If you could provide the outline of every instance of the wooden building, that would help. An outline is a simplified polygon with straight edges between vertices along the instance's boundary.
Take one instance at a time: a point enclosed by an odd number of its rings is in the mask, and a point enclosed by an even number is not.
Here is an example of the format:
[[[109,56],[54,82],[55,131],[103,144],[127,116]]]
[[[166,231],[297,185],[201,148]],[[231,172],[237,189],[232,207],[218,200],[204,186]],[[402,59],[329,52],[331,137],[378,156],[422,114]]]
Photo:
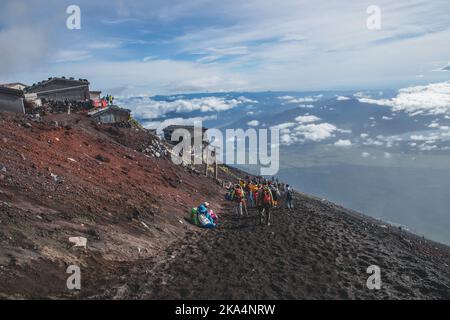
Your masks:
[[[64,78],[66,77],[57,78],[55,77],[32,85],[31,87],[26,88],[25,92],[29,94],[31,93],[35,93],[39,99],[45,99],[55,101],[87,101],[90,99],[89,84],[88,80],[84,79],[75,80],[74,78]]]
[[[99,101],[101,98],[101,93],[103,92],[99,91],[91,91],[89,92],[90,98],[90,100],[97,101]]]
[[[178,129],[184,129],[188,131],[190,135],[192,140],[194,140],[195,136],[194,126],[180,125],[172,125],[163,129],[163,131],[164,139],[169,142],[175,144],[181,141],[182,141],[181,137],[179,141],[171,141],[173,132]],[[203,137],[204,133],[209,129],[202,127],[200,133],[200,139],[203,140]]]
[[[0,86],[0,111],[7,112],[21,113],[25,113],[24,102],[24,94],[22,90],[18,90]]]
[[[110,124],[127,122],[130,120],[131,110],[118,107],[119,106],[110,106],[103,109],[96,110],[88,114],[99,122],[105,124]]]
[[[18,82],[16,82],[14,83],[0,84],[0,87],[4,87],[12,89],[21,90],[21,91],[25,90],[28,86],[25,84]]]

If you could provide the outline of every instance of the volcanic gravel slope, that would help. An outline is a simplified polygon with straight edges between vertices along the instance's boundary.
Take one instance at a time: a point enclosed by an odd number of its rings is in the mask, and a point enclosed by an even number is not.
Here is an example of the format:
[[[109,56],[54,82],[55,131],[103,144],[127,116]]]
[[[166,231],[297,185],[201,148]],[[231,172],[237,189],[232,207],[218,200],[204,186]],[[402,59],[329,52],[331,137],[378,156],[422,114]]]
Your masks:
[[[250,217],[236,218],[230,205],[226,206],[221,227],[211,231],[198,230],[187,233],[185,239],[170,246],[158,260],[141,260],[124,269],[123,280],[117,282],[111,287],[109,282],[103,293],[85,292],[84,298],[133,299],[450,299],[450,257],[448,249],[396,229],[381,227],[379,222],[309,196],[298,194],[296,198],[297,207],[296,211],[276,210],[271,227],[259,225],[256,210],[250,210]],[[381,268],[382,290],[369,290],[366,285],[369,276],[366,272],[370,265],[377,265]]]
[[[225,191],[211,180],[172,164],[170,160],[148,157],[134,150],[141,148],[141,142],[151,138],[144,130],[101,128],[82,115],[49,116],[39,123],[29,123],[26,117],[0,114],[0,162],[7,170],[0,172],[0,298],[154,299],[446,299],[450,299],[450,248],[421,238],[322,200],[296,193],[296,210],[276,209],[271,227],[259,225],[256,211],[251,208],[248,217],[236,217],[232,203],[223,199]],[[207,199],[220,215],[221,223],[216,230],[203,230],[189,224],[186,218],[189,208]],[[78,264],[82,271],[82,291],[70,291],[66,289],[67,265]],[[367,267],[377,265],[381,268],[382,290],[370,290],[366,287]],[[88,250],[72,248],[68,241],[69,236],[85,236],[88,240]],[[221,178],[230,180],[245,174],[228,168],[221,174]]]

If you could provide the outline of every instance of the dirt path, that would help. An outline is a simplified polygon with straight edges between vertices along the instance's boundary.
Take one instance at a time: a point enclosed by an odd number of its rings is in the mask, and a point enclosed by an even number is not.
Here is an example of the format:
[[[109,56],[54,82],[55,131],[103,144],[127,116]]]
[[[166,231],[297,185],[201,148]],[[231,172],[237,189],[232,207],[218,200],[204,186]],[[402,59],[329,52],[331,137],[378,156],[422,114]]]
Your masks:
[[[123,281],[118,283],[116,287],[105,290],[103,294],[89,297],[140,299],[381,299],[450,298],[450,270],[444,266],[450,262],[450,255],[440,256],[429,244],[402,234],[397,231],[377,226],[366,219],[345,214],[337,208],[315,200],[299,198],[294,213],[287,210],[276,210],[271,227],[257,225],[257,212],[252,208],[249,217],[239,218],[235,216],[231,202],[226,204],[226,212],[222,217],[223,224],[217,230],[192,232],[181,242],[171,247],[156,261],[143,260],[124,270]],[[382,290],[372,291],[366,288],[367,277],[366,270],[369,265],[379,265],[382,273]]]

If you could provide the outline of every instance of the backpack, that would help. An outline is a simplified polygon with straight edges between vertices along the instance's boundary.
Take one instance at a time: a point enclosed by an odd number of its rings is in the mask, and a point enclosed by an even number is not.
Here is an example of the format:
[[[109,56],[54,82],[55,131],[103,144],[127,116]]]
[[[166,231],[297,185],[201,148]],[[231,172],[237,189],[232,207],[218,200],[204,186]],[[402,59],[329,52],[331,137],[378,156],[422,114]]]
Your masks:
[[[197,212],[197,208],[192,208],[191,213],[191,222],[195,225],[199,225],[198,217]]]
[[[263,203],[266,204],[272,204],[272,198],[269,190],[264,190],[263,193]]]
[[[236,188],[235,191],[235,197],[237,201],[241,201],[243,197],[243,193],[241,188]]]
[[[287,200],[292,200],[293,198],[293,194],[291,189],[288,189],[287,194]]]

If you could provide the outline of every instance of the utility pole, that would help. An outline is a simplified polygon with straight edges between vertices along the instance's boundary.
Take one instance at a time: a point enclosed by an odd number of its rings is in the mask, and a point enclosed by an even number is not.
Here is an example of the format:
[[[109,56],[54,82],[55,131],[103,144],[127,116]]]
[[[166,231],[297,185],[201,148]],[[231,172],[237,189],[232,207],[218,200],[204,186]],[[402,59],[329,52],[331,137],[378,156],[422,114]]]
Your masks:
[[[214,168],[215,180],[218,180],[218,170],[217,153],[217,147],[215,147],[214,150]]]
[[[208,154],[209,154],[208,150],[208,146],[205,146],[206,151],[205,170],[205,175],[207,178],[208,174]]]

